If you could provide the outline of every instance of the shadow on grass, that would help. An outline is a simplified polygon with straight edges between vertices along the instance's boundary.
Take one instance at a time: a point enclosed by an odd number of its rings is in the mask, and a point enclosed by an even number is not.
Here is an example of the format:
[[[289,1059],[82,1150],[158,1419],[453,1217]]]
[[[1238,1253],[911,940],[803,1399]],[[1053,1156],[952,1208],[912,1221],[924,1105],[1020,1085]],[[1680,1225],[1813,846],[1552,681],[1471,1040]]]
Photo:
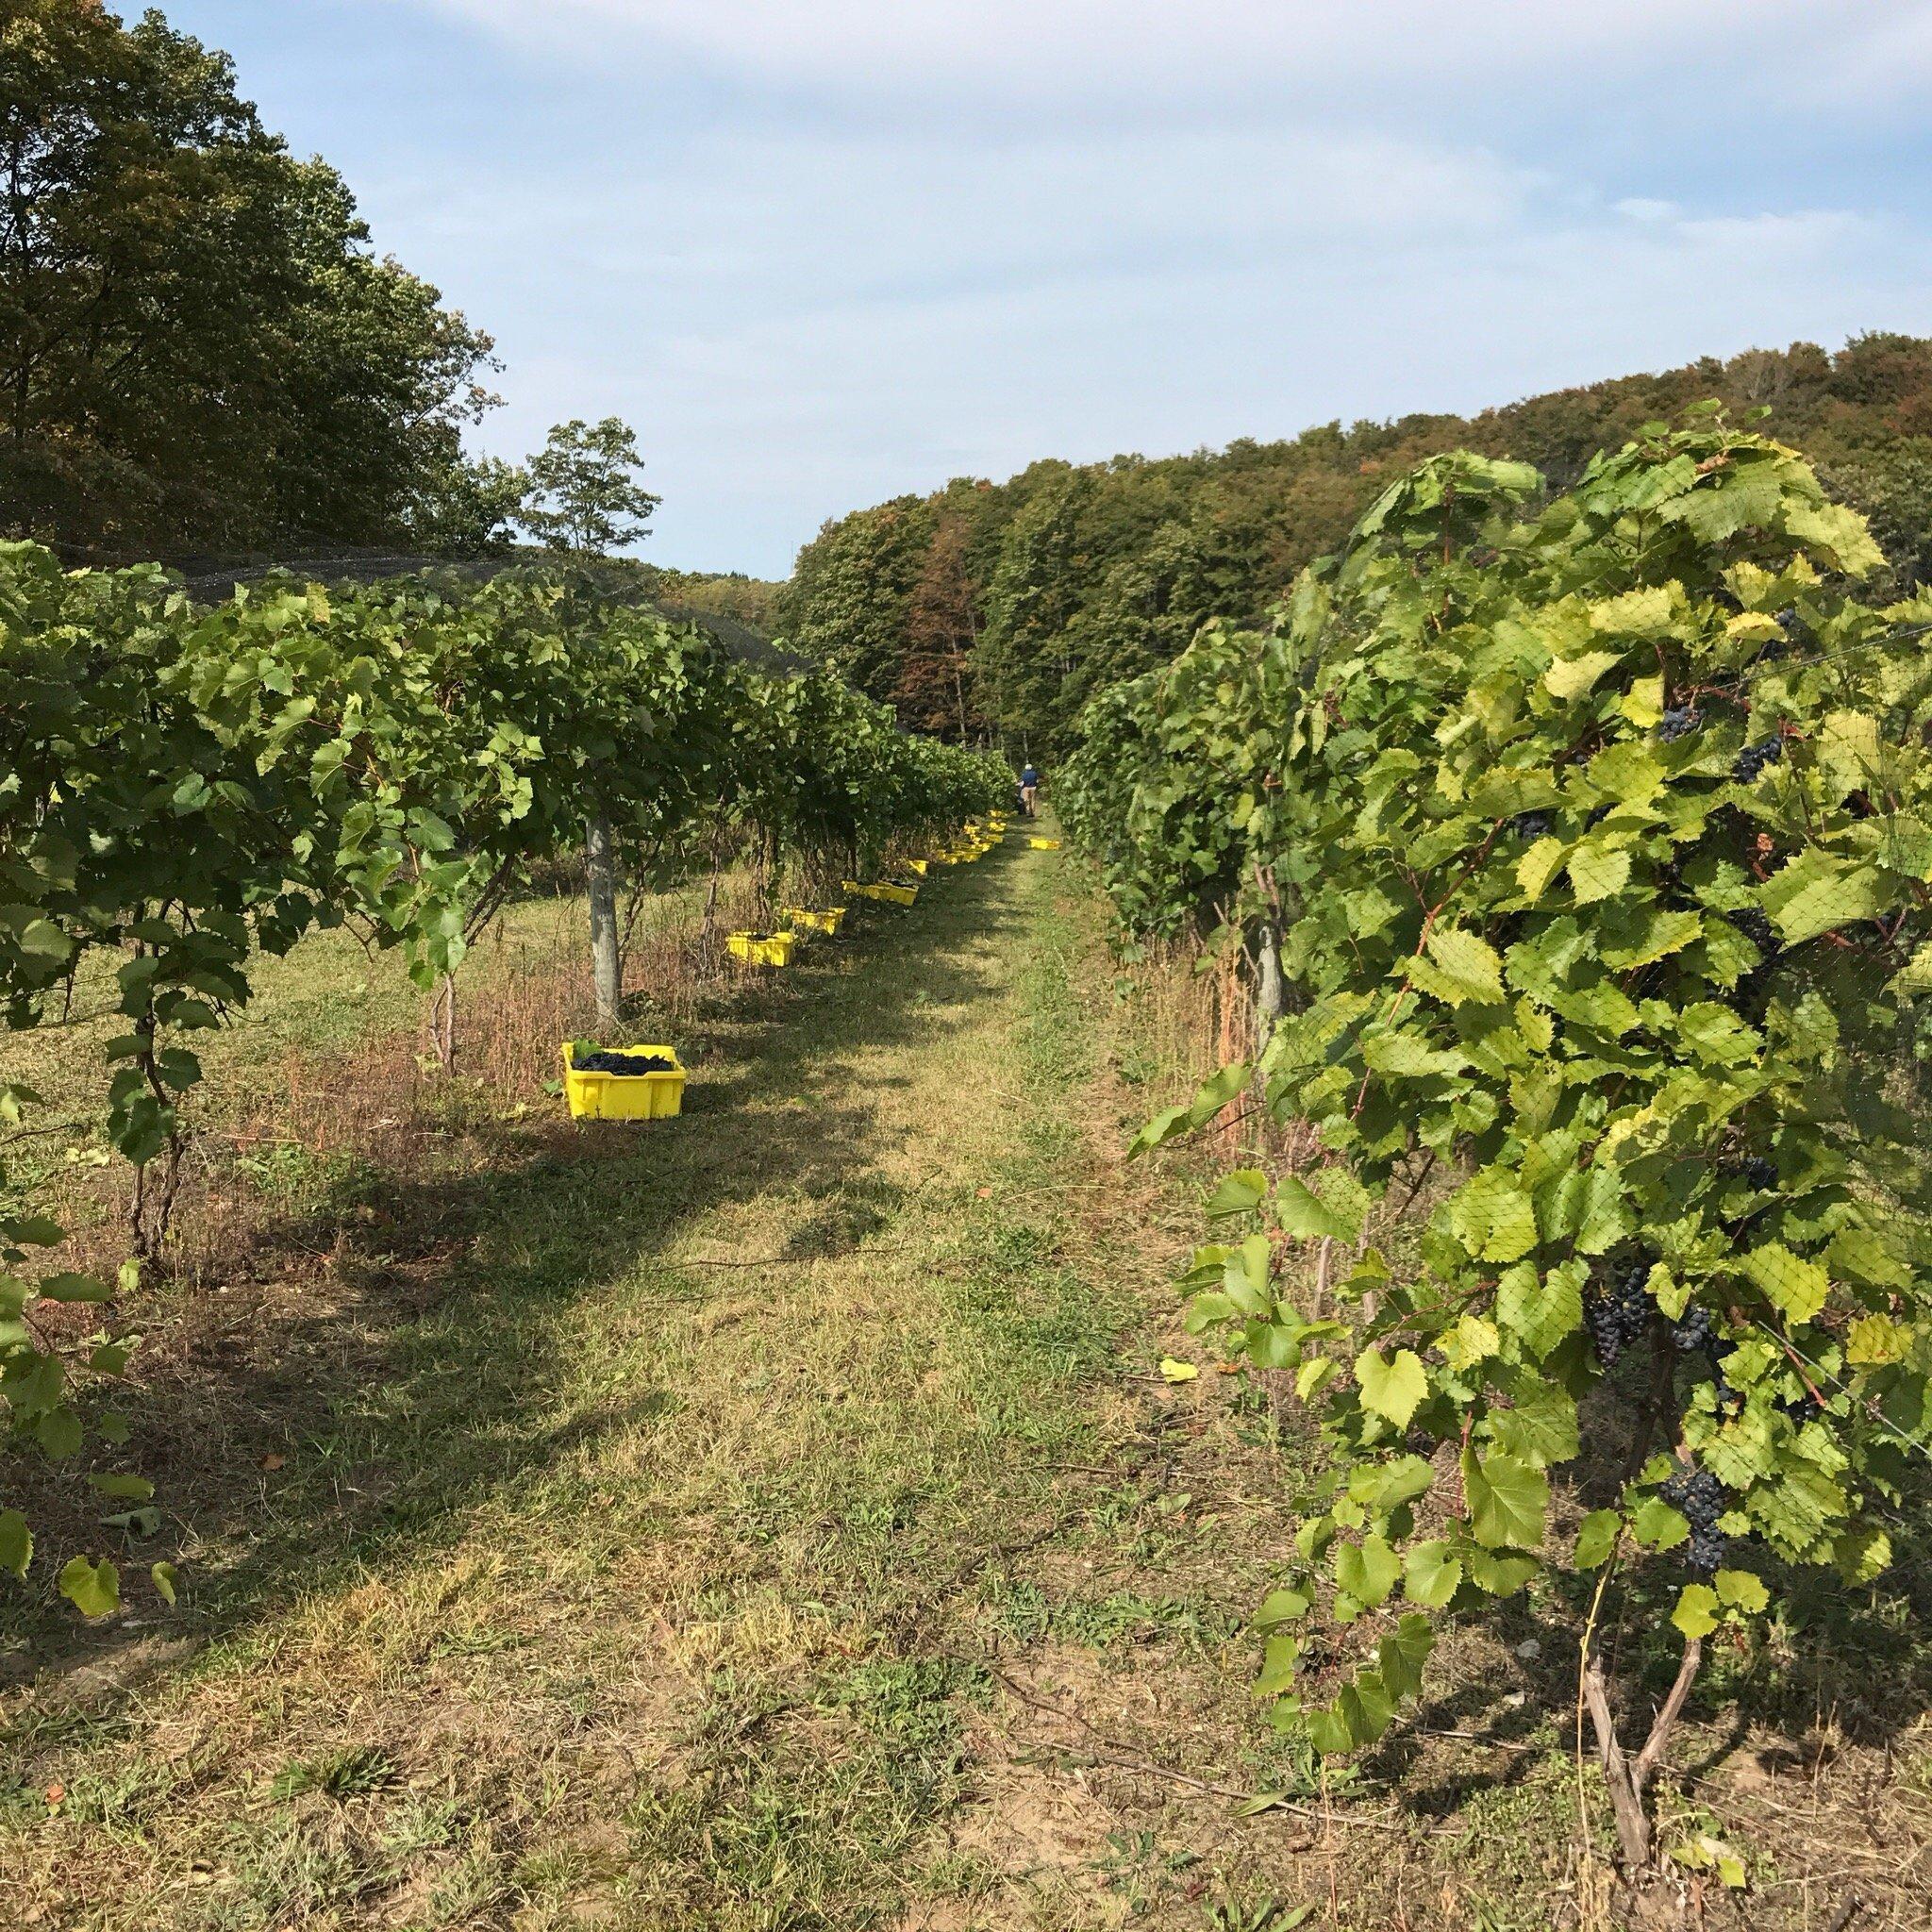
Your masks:
[[[130,1401],[137,1434],[129,1454],[201,1553],[184,1572],[184,1603],[159,1632],[212,1642],[364,1570],[414,1561],[458,1541],[477,1503],[545,1470],[600,1433],[675,1411],[675,1396],[652,1390],[558,1423],[555,1404],[582,1364],[570,1357],[568,1312],[658,1257],[668,1261],[653,1289],[670,1304],[708,1294],[717,1278],[669,1257],[697,1219],[782,1189],[814,1203],[786,1249],[801,1258],[857,1246],[890,1226],[904,1192],[874,1170],[888,1133],[853,1074],[852,1056],[938,1037],[998,982],[968,955],[978,944],[1017,944],[1022,924],[1006,886],[1020,855],[1010,844],[970,872],[953,874],[905,912],[878,911],[783,975],[745,983],[686,1054],[693,1069],[681,1119],[658,1124],[488,1123],[475,1167],[416,1180],[375,1173],[335,1224],[291,1224],[266,1243],[263,1273],[307,1255],[297,1296],[229,1318],[215,1296],[181,1311],[195,1332],[174,1368]],[[42,1730],[49,1711],[84,1701],[91,1723],[107,1715],[105,1685],[128,1697],[174,1658],[157,1658],[131,1620],[83,1629],[47,1594],[12,1600],[5,1673],[17,1693],[16,1745]],[[174,1552],[165,1537],[110,1552],[130,1573]],[[56,1488],[28,1467],[23,1502],[58,1512]],[[320,1245],[334,1238],[330,1267],[313,1265]]]

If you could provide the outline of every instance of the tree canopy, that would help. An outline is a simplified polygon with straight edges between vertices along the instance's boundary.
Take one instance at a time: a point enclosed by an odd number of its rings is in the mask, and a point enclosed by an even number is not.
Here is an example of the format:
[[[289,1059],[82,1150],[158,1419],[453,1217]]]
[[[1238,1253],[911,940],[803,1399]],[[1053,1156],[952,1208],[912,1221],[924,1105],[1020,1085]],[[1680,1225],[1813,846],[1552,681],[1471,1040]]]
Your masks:
[[[614,415],[592,425],[579,418],[555,426],[528,467],[528,494],[516,518],[541,543],[579,555],[602,555],[636,542],[646,534],[645,525],[660,499],[643,489],[636,474],[642,467],[634,431]]]
[[[409,541],[463,468],[459,430],[490,406],[491,341],[397,261],[375,255],[346,184],[322,160],[296,160],[239,93],[231,61],[149,11],[133,24],[75,0],[14,0],[0,38],[0,530],[96,556]]]

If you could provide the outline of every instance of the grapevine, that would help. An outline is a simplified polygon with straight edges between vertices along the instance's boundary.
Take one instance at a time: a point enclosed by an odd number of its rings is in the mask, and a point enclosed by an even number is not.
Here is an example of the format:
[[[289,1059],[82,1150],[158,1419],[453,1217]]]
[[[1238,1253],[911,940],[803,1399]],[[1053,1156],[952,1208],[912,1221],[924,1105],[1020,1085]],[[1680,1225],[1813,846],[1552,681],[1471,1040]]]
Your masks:
[[[0,1188],[0,1433],[62,1461],[126,1441],[126,1426],[103,1401],[132,1344],[105,1331],[58,1346],[34,1313],[41,1303],[103,1304],[133,1292],[162,1259],[181,1176],[188,1105],[202,1074],[191,1041],[246,1009],[256,957],[284,953],[315,927],[353,923],[373,946],[401,948],[419,985],[434,990],[453,1057],[456,972],[532,865],[572,850],[594,818],[641,876],[751,839],[767,866],[846,863],[984,812],[1006,798],[1010,777],[993,758],[899,732],[891,714],[822,671],[765,673],[721,656],[705,636],[636,608],[582,575],[512,570],[484,584],[394,580],[349,592],[277,578],[203,609],[157,569],[69,574],[35,544],[0,543],[0,1012],[16,1031],[56,1016],[84,962],[110,959],[122,1025],[101,1068],[104,1133],[136,1171],[128,1260],[113,1283],[44,1266],[64,1230]],[[59,1588],[86,1615],[105,1614],[121,1601],[118,1567],[76,1555],[59,1573]],[[23,1512],[0,1507],[0,1567],[25,1578],[35,1557]],[[25,1087],[0,1085],[0,1144],[40,1101]],[[92,1470],[94,1488],[144,1505],[145,1483],[131,1472]],[[153,1585],[171,1598],[175,1580],[163,1564]]]
[[[1320,1138],[1312,1169],[1236,1176],[1255,1232],[1201,1248],[1188,1275],[1190,1326],[1292,1381],[1319,1415],[1336,1463],[1298,1536],[1300,1561],[1264,1610],[1263,1690],[1326,1753],[1364,1747],[1423,1690],[1437,1624],[1568,1573],[1666,1619],[1682,1643],[1678,1683],[1641,1750],[1624,1748],[1596,1622],[1578,1665],[1624,1861],[1635,1871],[1656,1856],[1645,1791],[1715,1629],[1747,1631],[1770,1605],[1774,1562],[1871,1580],[1891,1558],[1885,1512],[1932,1399],[1927,1227],[1910,1191],[1911,1097],[1868,1066],[1916,1034],[1915,1002],[1932,987],[1932,926],[1923,884],[1932,808],[1932,673],[1918,641],[1932,597],[1878,608],[1854,592],[1881,561],[1868,532],[1790,450],[1701,408],[1593,461],[1572,490],[1553,496],[1526,466],[1455,453],[1391,485],[1341,553],[1306,572],[1266,633],[1208,632],[1175,665],[1104,694],[1060,787],[1063,813],[1132,929],[1256,931],[1275,923],[1291,995],[1252,1072],[1268,1112]],[[1395,1267],[1377,1243],[1390,1182],[1421,1156],[1447,1175],[1411,1264]],[[1237,1067],[1138,1137],[1143,1149],[1202,1123],[1250,1076]],[[1320,1684],[1303,1624],[1323,1610],[1357,1645],[1345,1680]],[[1299,1249],[1313,1241],[1357,1257],[1309,1308]],[[1572,1535],[1552,1528],[1557,1487],[1601,1498]],[[1606,1434],[1578,1405],[1614,1380],[1623,1422]]]

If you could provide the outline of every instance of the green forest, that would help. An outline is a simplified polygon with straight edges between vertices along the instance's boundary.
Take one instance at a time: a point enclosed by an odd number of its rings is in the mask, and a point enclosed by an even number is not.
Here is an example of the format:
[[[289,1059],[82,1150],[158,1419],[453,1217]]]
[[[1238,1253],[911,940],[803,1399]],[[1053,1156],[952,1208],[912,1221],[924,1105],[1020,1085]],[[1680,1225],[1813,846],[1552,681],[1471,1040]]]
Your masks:
[[[1174,658],[1210,617],[1246,627],[1262,623],[1302,567],[1336,547],[1388,483],[1425,458],[1458,447],[1533,463],[1559,490],[1579,475],[1591,455],[1704,398],[1720,398],[1739,415],[1766,407],[1765,431],[1807,454],[1835,495],[1867,514],[1902,591],[1932,569],[1932,339],[1872,333],[1831,352],[1808,343],[1700,361],[1657,375],[1624,376],[1491,408],[1473,417],[1417,413],[1388,422],[1320,425],[1287,441],[1237,441],[1224,450],[1081,464],[1045,458],[1001,484],[959,478],[928,497],[905,495],[831,522],[804,550],[774,605],[777,624],[796,648],[829,661],[918,728],[1000,741],[1054,758],[1072,749],[1080,708],[1105,687]]]

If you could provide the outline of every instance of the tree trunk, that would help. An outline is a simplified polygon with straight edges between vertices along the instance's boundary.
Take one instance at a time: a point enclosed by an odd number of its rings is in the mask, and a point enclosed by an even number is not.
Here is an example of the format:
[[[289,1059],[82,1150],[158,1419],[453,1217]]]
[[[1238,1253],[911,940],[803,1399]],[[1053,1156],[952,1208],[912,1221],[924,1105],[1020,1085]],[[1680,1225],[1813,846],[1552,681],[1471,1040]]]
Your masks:
[[[599,1022],[607,1026],[616,1022],[621,991],[616,882],[608,820],[599,813],[587,821],[585,848],[589,884],[590,922],[595,1006]]]
[[[1608,1699],[1608,1686],[1600,1648],[1592,1637],[1583,1666],[1582,1693],[1590,1714],[1612,1810],[1622,1862],[1626,1877],[1636,1879],[1648,1870],[1653,1861],[1654,1834],[1646,1802],[1646,1791],[1699,1669],[1702,1651],[1701,1639],[1687,1640],[1676,1678],[1655,1720],[1641,1751],[1632,1758],[1621,1744]]]
[[[457,986],[453,974],[446,973],[441,976],[433,998],[430,1017],[432,1044],[443,1074],[454,1074],[457,1056]]]
[[[158,1056],[159,1033],[150,983],[143,1010],[135,1020],[134,1031],[141,1043],[135,1061],[149,1100],[170,1121],[164,1145],[153,1158],[135,1166],[130,1216],[130,1239],[135,1258],[146,1269],[158,1261],[166,1242],[182,1178],[185,1145],[176,1099],[172,1099],[159,1074]]]
[[[1285,990],[1281,964],[1279,928],[1274,920],[1265,918],[1259,923],[1256,942],[1257,965],[1257,988],[1255,1008],[1254,1050],[1257,1059],[1265,1048],[1285,1009]]]
[[[722,834],[714,834],[711,849],[711,865],[699,941],[699,957],[698,965],[700,972],[708,972],[711,966],[715,938],[716,910],[719,897],[723,859]]]

